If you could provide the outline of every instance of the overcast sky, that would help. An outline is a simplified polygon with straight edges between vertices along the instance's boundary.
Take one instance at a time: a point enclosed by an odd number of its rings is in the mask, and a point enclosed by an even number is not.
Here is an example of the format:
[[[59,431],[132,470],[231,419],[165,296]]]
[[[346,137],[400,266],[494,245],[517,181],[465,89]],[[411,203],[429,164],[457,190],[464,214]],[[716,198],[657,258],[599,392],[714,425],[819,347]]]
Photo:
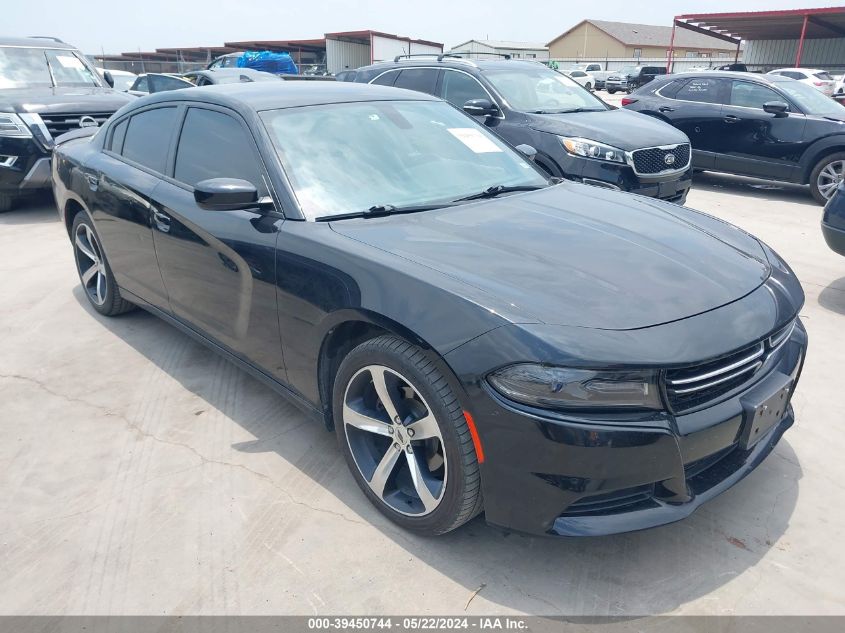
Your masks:
[[[598,0],[591,2],[568,2],[564,0],[487,0],[470,2],[462,0],[292,0],[140,0],[129,2],[118,0],[1,0],[0,36],[53,35],[78,46],[86,53],[117,53],[141,49],[146,51],[161,47],[220,45],[225,41],[319,38],[326,32],[369,29],[445,43],[449,47],[470,39],[498,39],[546,42],[586,18],[670,25],[673,15],[688,13],[790,9],[809,6],[835,6],[840,3],[811,0],[805,5],[798,5],[795,0]]]

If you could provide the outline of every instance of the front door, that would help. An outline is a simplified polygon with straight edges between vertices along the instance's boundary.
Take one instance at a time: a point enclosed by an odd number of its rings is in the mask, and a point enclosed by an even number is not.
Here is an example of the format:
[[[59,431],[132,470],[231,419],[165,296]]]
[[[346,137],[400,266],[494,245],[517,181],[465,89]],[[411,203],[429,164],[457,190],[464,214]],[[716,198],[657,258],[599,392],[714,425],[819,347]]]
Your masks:
[[[283,217],[273,210],[260,209],[221,211],[202,209],[195,201],[192,187],[200,181],[212,178],[238,178],[254,183],[261,197],[268,194],[265,173],[254,140],[244,122],[234,113],[222,108],[190,106],[186,111],[169,179],[160,182],[152,196],[155,245],[162,276],[169,295],[172,314],[235,354],[261,367],[279,381],[286,381],[278,324],[275,284],[275,245]]]
[[[716,160],[716,170],[780,180],[795,180],[799,169],[798,162],[804,148],[803,142],[806,117],[800,113],[788,112],[786,116],[778,117],[763,110],[763,105],[768,102],[777,101],[786,102],[784,97],[768,87],[758,83],[732,79],[729,99],[722,110],[720,141],[722,145],[721,153]]]
[[[680,85],[664,87],[661,91],[666,97],[659,102],[657,111],[675,127],[681,130],[689,137],[693,151],[693,166],[701,169],[714,168],[716,153],[722,148],[718,135],[721,124],[722,103],[728,87],[728,80],[712,77],[697,77],[681,81]]]

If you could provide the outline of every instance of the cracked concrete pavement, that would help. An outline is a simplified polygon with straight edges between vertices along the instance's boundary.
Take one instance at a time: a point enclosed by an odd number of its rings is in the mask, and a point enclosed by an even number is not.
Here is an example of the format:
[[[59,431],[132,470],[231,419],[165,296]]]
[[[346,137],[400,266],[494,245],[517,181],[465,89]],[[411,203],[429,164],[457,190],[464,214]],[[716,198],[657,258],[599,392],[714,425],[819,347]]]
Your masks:
[[[845,562],[842,498],[845,476],[845,430],[839,397],[845,348],[845,260],[828,251],[819,232],[820,211],[804,189],[701,173],[687,203],[737,224],[768,241],[795,269],[808,295],[803,317],[812,341],[804,375],[794,400],[798,422],[757,472],[683,522],[639,533],[598,539],[554,540],[504,534],[477,520],[439,539],[420,539],[393,526],[369,505],[352,480],[331,436],[270,390],[166,324],[141,311],[108,320],[89,310],[78,287],[69,243],[48,198],[0,217],[0,472],[0,614],[256,614],[397,613],[395,586],[413,587],[413,598],[400,607],[418,613],[528,613],[585,615],[700,614],[845,614],[842,572]]]

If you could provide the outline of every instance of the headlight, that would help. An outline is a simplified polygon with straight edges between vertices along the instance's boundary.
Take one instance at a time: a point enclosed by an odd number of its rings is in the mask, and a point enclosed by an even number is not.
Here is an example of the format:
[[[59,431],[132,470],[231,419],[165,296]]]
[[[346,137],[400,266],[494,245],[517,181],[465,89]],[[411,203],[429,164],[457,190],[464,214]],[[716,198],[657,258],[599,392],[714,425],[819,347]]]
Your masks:
[[[7,137],[31,137],[32,134],[29,128],[18,115],[11,113],[0,113],[0,136]]]
[[[571,154],[584,157],[613,162],[626,163],[625,155],[623,151],[614,147],[587,139],[575,137],[559,137],[566,150]]]
[[[622,407],[641,409],[663,409],[657,385],[656,374],[650,371],[603,371],[574,369],[533,364],[518,364],[503,368],[488,376],[488,382],[504,397],[531,406],[554,409],[589,409]]]

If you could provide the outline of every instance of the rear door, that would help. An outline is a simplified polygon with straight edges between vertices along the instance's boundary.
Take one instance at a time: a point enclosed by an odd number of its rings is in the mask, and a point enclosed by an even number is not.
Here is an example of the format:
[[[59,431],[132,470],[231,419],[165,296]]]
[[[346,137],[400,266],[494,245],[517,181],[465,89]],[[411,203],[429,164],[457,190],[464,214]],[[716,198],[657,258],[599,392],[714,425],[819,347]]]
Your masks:
[[[89,188],[98,192],[92,197],[97,206],[92,209],[100,236],[116,280],[120,287],[158,308],[168,311],[168,302],[155,254],[151,227],[152,223],[151,196],[166,171],[171,141],[176,129],[179,107],[167,106],[141,110],[116,122],[110,129],[104,150],[91,165],[93,171],[86,175]]]
[[[674,82],[659,90],[656,96],[661,97],[656,104],[657,113],[683,132],[689,137],[693,151],[693,166],[702,169],[713,168],[715,164],[715,154],[722,149],[718,134],[721,128],[722,101],[729,88],[729,81],[713,77],[697,77]]]
[[[275,289],[275,243],[284,216],[272,206],[247,210],[211,211],[199,207],[194,200],[194,184],[212,178],[239,178],[255,184],[260,196],[269,196],[268,178],[253,137],[244,121],[231,110],[207,105],[190,105],[185,109],[180,132],[168,170],[168,177],[160,182],[153,193],[154,239],[162,276],[169,295],[172,314],[230,351],[264,368],[279,380],[286,380],[280,342]]]
[[[730,172],[781,180],[792,180],[797,176],[799,159],[804,149],[803,140],[807,117],[797,112],[790,112],[784,117],[778,117],[763,110],[764,103],[774,101],[789,102],[784,96],[767,86],[745,80],[730,80],[730,91],[722,112],[719,137],[720,151],[716,159],[716,169]]]

